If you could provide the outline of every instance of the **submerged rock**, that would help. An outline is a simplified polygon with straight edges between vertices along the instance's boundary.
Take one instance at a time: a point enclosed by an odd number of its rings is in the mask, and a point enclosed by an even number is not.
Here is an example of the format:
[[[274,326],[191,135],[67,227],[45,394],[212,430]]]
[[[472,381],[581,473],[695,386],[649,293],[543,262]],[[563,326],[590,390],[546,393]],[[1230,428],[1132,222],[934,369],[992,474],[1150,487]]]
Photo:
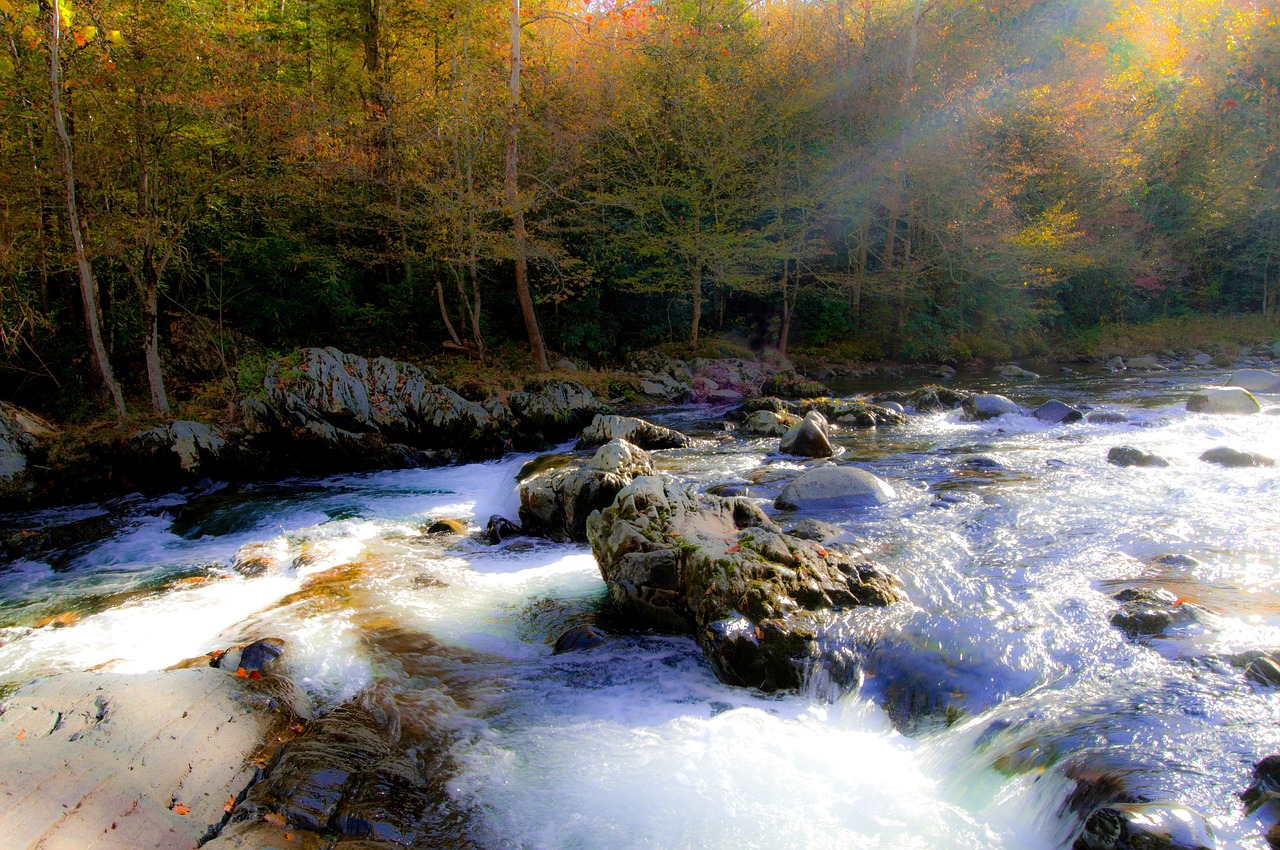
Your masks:
[[[780,451],[785,454],[818,458],[831,456],[835,452],[830,442],[830,427],[825,417],[819,411],[810,411],[803,419],[783,435],[780,442]]]
[[[1008,364],[1001,369],[999,374],[1003,377],[1014,379],[1031,380],[1038,379],[1040,375],[1025,369],[1015,364]]]
[[[1131,446],[1115,446],[1108,451],[1107,462],[1111,464],[1123,467],[1154,467],[1163,468],[1169,466],[1169,462],[1163,458]]]
[[[794,688],[800,684],[800,661],[814,651],[817,625],[824,612],[843,607],[889,604],[902,598],[896,581],[868,563],[858,562],[836,546],[826,547],[785,534],[752,502],[743,498],[721,498],[690,493],[666,477],[647,476],[636,479],[619,493],[612,506],[588,518],[588,537],[613,604],[635,623],[667,631],[695,634],[722,681],[770,690]]]
[[[1121,603],[1121,610],[1112,616],[1110,623],[1132,639],[1141,641],[1154,637],[1162,637],[1177,629],[1201,626],[1209,613],[1203,607],[1186,601],[1163,589],[1133,588],[1116,593],[1112,598]]]
[[[596,448],[616,439],[624,440],[642,449],[651,450],[689,447],[689,438],[678,432],[637,418],[613,415],[597,415],[582,432],[576,445],[578,449]]]
[[[870,507],[884,504],[896,498],[896,493],[889,484],[871,473],[855,467],[827,465],[807,471],[785,488],[775,501],[775,507],[782,510],[840,510]]]
[[[966,419],[973,421],[983,421],[1010,414],[1019,414],[1023,411],[1016,403],[1004,396],[996,394],[977,394],[964,399],[962,405]]]
[[[653,474],[652,461],[646,452],[624,439],[616,438],[598,449],[585,466],[563,468],[529,478],[520,487],[520,520],[526,533],[558,539],[586,541],[586,521],[591,512],[609,506],[620,490],[638,476]]]
[[[1207,450],[1198,457],[1202,461],[1232,468],[1255,467],[1271,467],[1275,465],[1275,461],[1271,458],[1263,455],[1246,452],[1227,447],[1220,446]]]
[[[1119,424],[1129,422],[1129,417],[1122,413],[1115,411],[1108,411],[1104,410],[1100,411],[1095,410],[1088,413],[1086,417],[1086,421],[1091,424]]]
[[[1177,803],[1162,802],[1158,803],[1115,803],[1098,809],[1091,814],[1072,846],[1073,850],[1217,850],[1219,845],[1207,820],[1199,812]]]
[[[492,544],[498,544],[510,538],[521,536],[523,532],[519,525],[499,515],[491,515],[486,523],[485,538]]]
[[[1188,398],[1186,409],[1191,412],[1224,415],[1246,415],[1258,413],[1261,409],[1259,402],[1249,391],[1238,387],[1222,387],[1220,388],[1207,388],[1192,394]]]
[[[605,642],[609,638],[605,632],[593,625],[585,624],[567,630],[558,637],[554,645],[553,652],[557,654],[591,649]]]

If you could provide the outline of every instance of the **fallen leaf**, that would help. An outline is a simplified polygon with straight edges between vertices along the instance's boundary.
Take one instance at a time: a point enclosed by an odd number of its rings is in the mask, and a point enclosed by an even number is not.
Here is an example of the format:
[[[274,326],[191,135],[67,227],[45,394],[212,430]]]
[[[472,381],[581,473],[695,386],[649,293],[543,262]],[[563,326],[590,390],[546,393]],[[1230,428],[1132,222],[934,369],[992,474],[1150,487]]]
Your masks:
[[[224,812],[230,813],[234,809],[235,805],[235,798],[233,794],[224,806]]]
[[[286,840],[291,841],[295,838],[294,837],[293,833],[286,832],[284,836]]]
[[[243,678],[247,677],[247,671],[242,667],[238,667],[236,671],[236,676]]]
[[[290,729],[296,733],[301,733],[304,729],[303,724],[299,723],[290,727]]]
[[[735,553],[741,550],[740,544],[736,544],[727,548],[727,553]]]
[[[187,815],[190,811],[189,807],[181,803],[177,803],[172,807],[172,811],[179,815]]]
[[[261,679],[262,677],[261,673],[257,670],[249,672],[247,678],[252,679]]]
[[[286,818],[281,814],[272,812],[264,815],[262,820],[275,826],[282,827],[286,824]]]
[[[16,739],[21,740],[25,739],[26,735],[25,729],[21,729],[17,734]]]
[[[213,659],[217,659],[222,656],[226,650],[216,649],[207,654]]]

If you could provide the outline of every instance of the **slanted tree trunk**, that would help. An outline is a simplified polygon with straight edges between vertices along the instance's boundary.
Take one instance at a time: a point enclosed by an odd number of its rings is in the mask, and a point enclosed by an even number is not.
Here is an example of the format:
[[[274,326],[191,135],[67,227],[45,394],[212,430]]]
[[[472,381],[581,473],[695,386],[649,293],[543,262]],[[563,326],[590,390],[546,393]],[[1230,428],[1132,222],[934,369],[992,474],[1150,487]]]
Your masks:
[[[50,77],[51,93],[50,101],[53,124],[65,180],[65,197],[68,219],[79,275],[79,283],[90,346],[99,374],[116,410],[118,425],[123,427],[128,420],[121,388],[113,373],[101,333],[97,296],[97,283],[88,259],[76,203],[75,176],[72,144],[64,122],[61,98],[60,42],[61,36],[60,7],[59,0],[52,0],[51,9]]]
[[[512,0],[510,22],[510,38],[511,60],[509,84],[509,114],[506,151],[506,195],[512,218],[515,264],[515,281],[518,300],[536,367],[543,372],[550,371],[545,345],[539,326],[529,286],[527,263],[526,228],[522,205],[518,193],[518,129],[520,104],[521,47],[520,0]]]

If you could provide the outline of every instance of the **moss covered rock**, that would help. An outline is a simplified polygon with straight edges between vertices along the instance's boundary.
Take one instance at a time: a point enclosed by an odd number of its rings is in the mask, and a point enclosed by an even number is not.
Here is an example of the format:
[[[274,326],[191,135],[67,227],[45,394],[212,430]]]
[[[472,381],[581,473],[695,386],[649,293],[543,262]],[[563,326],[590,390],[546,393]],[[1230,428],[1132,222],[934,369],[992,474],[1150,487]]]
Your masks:
[[[867,605],[887,605],[902,598],[897,581],[845,548],[808,541],[783,532],[756,504],[742,497],[727,498],[691,493],[665,476],[640,476],[620,491],[611,506],[587,518],[587,536],[615,607],[638,625],[696,636],[722,681],[770,690],[793,688],[800,684],[804,659],[816,652],[815,638],[825,617],[836,609]]]

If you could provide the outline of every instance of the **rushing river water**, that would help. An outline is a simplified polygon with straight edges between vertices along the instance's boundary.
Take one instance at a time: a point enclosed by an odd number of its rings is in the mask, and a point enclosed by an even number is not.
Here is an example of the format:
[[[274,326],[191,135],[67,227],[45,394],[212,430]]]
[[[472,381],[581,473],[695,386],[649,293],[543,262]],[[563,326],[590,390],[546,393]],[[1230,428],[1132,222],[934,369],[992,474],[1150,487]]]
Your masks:
[[[1197,459],[1215,445],[1280,455],[1280,417],[1189,415],[1184,400],[1192,389],[1222,382],[1223,372],[1162,375],[1074,376],[997,388],[1028,408],[1052,397],[1125,413],[1127,423],[1050,426],[1026,416],[965,423],[957,411],[913,417],[904,427],[840,432],[838,462],[856,462],[894,485],[897,501],[858,514],[825,515],[904,582],[909,603],[858,612],[824,637],[826,660],[801,694],[767,695],[719,684],[691,638],[627,633],[609,623],[603,583],[588,547],[517,539],[494,546],[473,538],[428,538],[421,529],[434,518],[517,515],[516,473],[530,454],[491,463],[230,488],[3,518],[5,527],[38,527],[111,512],[119,518],[106,539],[0,566],[0,684],[65,670],[152,671],[240,640],[285,637],[289,669],[319,711],[375,689],[405,692],[447,743],[449,809],[465,813],[466,840],[484,848],[1054,848],[1068,845],[1091,804],[1078,789],[1122,787],[1133,798],[1179,801],[1206,815],[1224,847],[1264,848],[1260,824],[1243,814],[1239,799],[1256,761],[1280,749],[1280,691],[1246,680],[1241,654],[1280,647],[1280,470],[1220,468]],[[741,482],[765,507],[807,463],[775,455],[777,440],[734,438],[654,454],[659,468],[694,487]],[[1165,588],[1203,613],[1163,634],[1132,637],[1111,623],[1128,588]],[[673,407],[650,417],[697,437],[724,435],[717,411]],[[563,630],[589,620],[613,633],[590,651],[553,655],[551,646]],[[1132,445],[1168,458],[1168,468],[1121,468],[1105,462],[1109,447]],[[249,577],[231,567],[251,555],[285,567]]]

